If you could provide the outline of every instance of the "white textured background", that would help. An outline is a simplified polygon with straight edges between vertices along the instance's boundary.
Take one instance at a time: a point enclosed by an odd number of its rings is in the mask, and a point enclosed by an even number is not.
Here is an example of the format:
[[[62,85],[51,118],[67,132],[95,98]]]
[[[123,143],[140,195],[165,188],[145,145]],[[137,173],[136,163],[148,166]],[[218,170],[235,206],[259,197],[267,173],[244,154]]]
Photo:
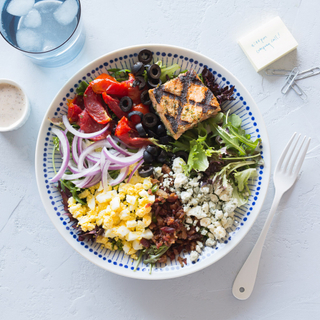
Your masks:
[[[320,309],[319,245],[320,239],[320,177],[319,162],[320,150],[319,131],[320,115],[319,108],[320,76],[303,80],[300,84],[309,97],[305,103],[291,90],[285,97],[279,92],[284,79],[257,74],[237,44],[237,39],[277,15],[281,17],[298,42],[299,48],[272,65],[273,68],[292,68],[298,65],[301,70],[320,65],[320,0],[215,0],[154,0],[128,1],[82,0],[83,20],[87,36],[86,45],[79,57],[69,65],[51,70],[37,67],[0,38],[0,77],[15,80],[27,90],[32,107],[29,121],[18,131],[0,134],[0,319],[163,319],[254,319],[319,319]],[[264,117],[269,134],[274,166],[285,144],[295,130],[312,137],[311,147],[297,183],[283,198],[268,235],[262,256],[255,289],[249,300],[240,302],[232,296],[231,287],[234,279],[258,237],[273,199],[274,189],[272,182],[262,211],[250,232],[234,250],[215,264],[198,273],[174,280],[150,282],[123,278],[96,267],[71,249],[54,228],[43,208],[37,189],[34,170],[34,157],[37,134],[46,109],[58,91],[73,74],[92,60],[110,51],[128,46],[143,43],[160,43],[182,46],[204,54],[225,66],[244,84],[256,101]]]

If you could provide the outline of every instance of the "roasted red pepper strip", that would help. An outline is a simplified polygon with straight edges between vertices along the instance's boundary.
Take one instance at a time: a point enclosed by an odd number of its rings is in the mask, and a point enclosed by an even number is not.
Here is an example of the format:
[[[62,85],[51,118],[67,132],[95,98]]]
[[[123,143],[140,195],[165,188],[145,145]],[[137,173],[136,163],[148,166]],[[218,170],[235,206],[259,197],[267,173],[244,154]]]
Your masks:
[[[101,93],[105,92],[108,94],[116,95],[120,97],[122,97],[128,95],[128,85],[126,81],[122,82],[120,82],[114,81],[109,78],[100,78],[94,80],[90,82],[90,85],[95,93],[98,94],[103,94]]]
[[[119,105],[119,100],[116,98],[114,98],[109,95],[105,92],[102,94],[103,99],[108,106],[111,111],[120,119],[123,117],[127,117],[128,115],[128,113],[121,110],[120,106]]]
[[[126,117],[122,117],[120,121],[119,121],[115,131],[115,136],[116,136],[123,141],[123,142],[131,147],[138,148],[151,144],[152,143],[148,140],[150,139],[138,137],[138,133],[136,129],[132,128],[130,125],[130,123]]]
[[[100,74],[97,78],[96,76],[95,80],[98,79],[108,79],[112,81],[117,82],[117,80],[113,77],[108,74],[104,73]]]
[[[129,80],[126,81],[128,86],[128,91],[127,95],[132,99],[133,103],[138,104],[142,103],[141,102],[141,97],[140,99],[141,94],[144,89],[140,90],[139,87],[139,85],[133,86],[134,84],[135,78],[133,74],[129,74]]]
[[[101,97],[95,93],[90,85],[89,85],[86,90],[84,94],[84,102],[85,108],[86,110],[93,119],[100,124],[105,124],[112,120],[111,119],[104,108],[103,103]]]

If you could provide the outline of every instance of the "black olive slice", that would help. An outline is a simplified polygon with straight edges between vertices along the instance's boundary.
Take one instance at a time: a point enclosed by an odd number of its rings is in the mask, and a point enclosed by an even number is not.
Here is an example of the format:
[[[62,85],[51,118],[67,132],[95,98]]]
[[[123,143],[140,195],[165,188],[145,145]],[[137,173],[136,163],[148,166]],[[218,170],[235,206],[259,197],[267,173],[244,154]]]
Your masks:
[[[143,120],[142,121],[144,126],[148,128],[152,128],[156,126],[158,122],[158,116],[153,113],[148,113],[143,116]]]
[[[139,61],[137,62],[133,65],[131,69],[131,73],[137,76],[140,75],[142,75],[144,71],[144,64],[141,62]]]
[[[137,116],[141,117],[140,118],[140,121],[142,121],[143,117],[143,113],[139,111],[133,111],[128,114],[128,119],[131,120],[131,117],[136,115]]]
[[[161,85],[162,83],[160,79],[155,79],[149,78],[148,81],[148,85],[153,88],[155,88]]]
[[[167,155],[166,151],[162,149],[158,157],[157,156],[157,161],[161,163],[164,163],[166,161]]]
[[[143,154],[143,158],[146,163],[150,163],[154,161],[155,157],[151,154],[145,150],[144,150]]]
[[[138,123],[135,127],[137,130],[140,137],[146,137],[147,135],[147,134],[142,124],[140,123]]]
[[[187,164],[189,155],[187,152],[183,151],[179,151],[174,154],[176,156],[174,157],[178,157],[182,158]]]
[[[150,105],[151,104],[151,100],[150,99],[148,90],[145,90],[141,93],[140,98],[142,103],[146,105]]]
[[[144,64],[147,64],[151,62],[153,55],[151,51],[147,49],[144,49],[140,51],[138,55],[138,60]]]
[[[157,126],[156,131],[157,135],[161,136],[166,134],[166,130],[164,125],[165,124],[161,123]]]
[[[145,87],[146,83],[146,82],[143,76],[136,76],[135,79],[134,84],[133,82],[133,86],[139,86],[139,90],[141,90]]]
[[[167,136],[163,136],[159,138],[160,145],[161,144],[165,145],[170,144],[168,143],[172,141],[172,140],[170,136],[166,135]]]
[[[156,157],[158,156],[160,152],[159,147],[158,147],[154,145],[148,145],[146,149],[146,151],[152,155],[152,156]]]
[[[159,79],[161,75],[161,69],[158,64],[154,64],[152,65],[148,68],[147,73],[148,77],[152,79]]]
[[[148,177],[153,174],[153,168],[154,167],[146,165],[148,166],[141,166],[138,170],[139,175],[144,178],[144,177]]]
[[[122,97],[119,103],[120,109],[124,112],[129,112],[132,108],[133,103],[131,98],[127,96],[123,96],[125,97]]]
[[[157,140],[158,136],[153,130],[148,129],[147,132],[149,137],[154,138],[156,138]]]

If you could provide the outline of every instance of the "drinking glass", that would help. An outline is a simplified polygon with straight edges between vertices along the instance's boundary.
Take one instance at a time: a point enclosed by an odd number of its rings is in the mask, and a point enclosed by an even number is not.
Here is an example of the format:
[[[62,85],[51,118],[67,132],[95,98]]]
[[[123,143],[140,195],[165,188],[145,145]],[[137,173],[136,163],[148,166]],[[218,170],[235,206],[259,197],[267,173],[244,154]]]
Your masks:
[[[73,60],[79,54],[83,47],[85,40],[85,34],[82,28],[81,13],[81,5],[79,0],[0,0],[0,32],[4,39],[12,46],[20,51],[31,59],[34,63],[44,67],[54,67],[61,66]]]

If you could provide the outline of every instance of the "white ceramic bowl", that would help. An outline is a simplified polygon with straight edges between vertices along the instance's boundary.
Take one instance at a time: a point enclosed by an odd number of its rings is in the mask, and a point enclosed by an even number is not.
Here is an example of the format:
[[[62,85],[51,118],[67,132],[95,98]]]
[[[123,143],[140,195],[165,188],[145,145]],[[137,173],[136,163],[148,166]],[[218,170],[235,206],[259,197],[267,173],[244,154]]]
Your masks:
[[[25,108],[23,112],[17,121],[8,126],[2,127],[4,126],[0,126],[0,132],[4,132],[11,131],[18,129],[24,125],[28,118],[30,114],[30,105],[27,96],[21,86],[19,85],[15,82],[11,80],[7,79],[0,79],[0,84],[8,84],[13,86],[21,90],[24,96],[25,106]]]
[[[90,261],[107,270],[128,277],[142,279],[165,279],[178,277],[198,271],[214,263],[231,251],[245,236],[258,216],[267,192],[270,175],[270,151],[268,135],[260,112],[249,93],[240,82],[226,69],[211,59],[193,51],[178,47],[165,45],[143,45],[126,48],[109,53],[90,63],[76,74],[64,85],[51,104],[44,118],[39,132],[36,149],[36,173],[38,187],[44,207],[53,223],[65,240],[77,251]],[[233,227],[229,229],[229,236],[214,248],[207,247],[196,263],[191,263],[188,254],[181,255],[187,258],[188,264],[182,268],[177,260],[156,266],[150,275],[148,266],[141,264],[137,271],[133,272],[135,262],[122,252],[104,249],[98,244],[81,242],[77,240],[77,236],[70,226],[68,218],[64,214],[64,210],[61,201],[61,197],[54,184],[49,183],[50,178],[54,175],[51,159],[52,153],[52,125],[47,118],[60,116],[67,112],[66,99],[73,97],[76,88],[82,80],[91,81],[101,73],[111,68],[128,68],[137,61],[137,53],[144,48],[148,48],[154,52],[154,61],[161,59],[166,66],[175,63],[181,64],[181,70],[193,68],[199,74],[205,65],[212,71],[217,78],[220,85],[231,85],[235,86],[234,94],[235,100],[225,103],[222,108],[240,116],[243,122],[243,127],[254,139],[261,136],[262,142],[261,149],[265,164],[258,169],[259,176],[250,187],[252,194],[247,205],[237,209],[235,214],[236,222]]]

